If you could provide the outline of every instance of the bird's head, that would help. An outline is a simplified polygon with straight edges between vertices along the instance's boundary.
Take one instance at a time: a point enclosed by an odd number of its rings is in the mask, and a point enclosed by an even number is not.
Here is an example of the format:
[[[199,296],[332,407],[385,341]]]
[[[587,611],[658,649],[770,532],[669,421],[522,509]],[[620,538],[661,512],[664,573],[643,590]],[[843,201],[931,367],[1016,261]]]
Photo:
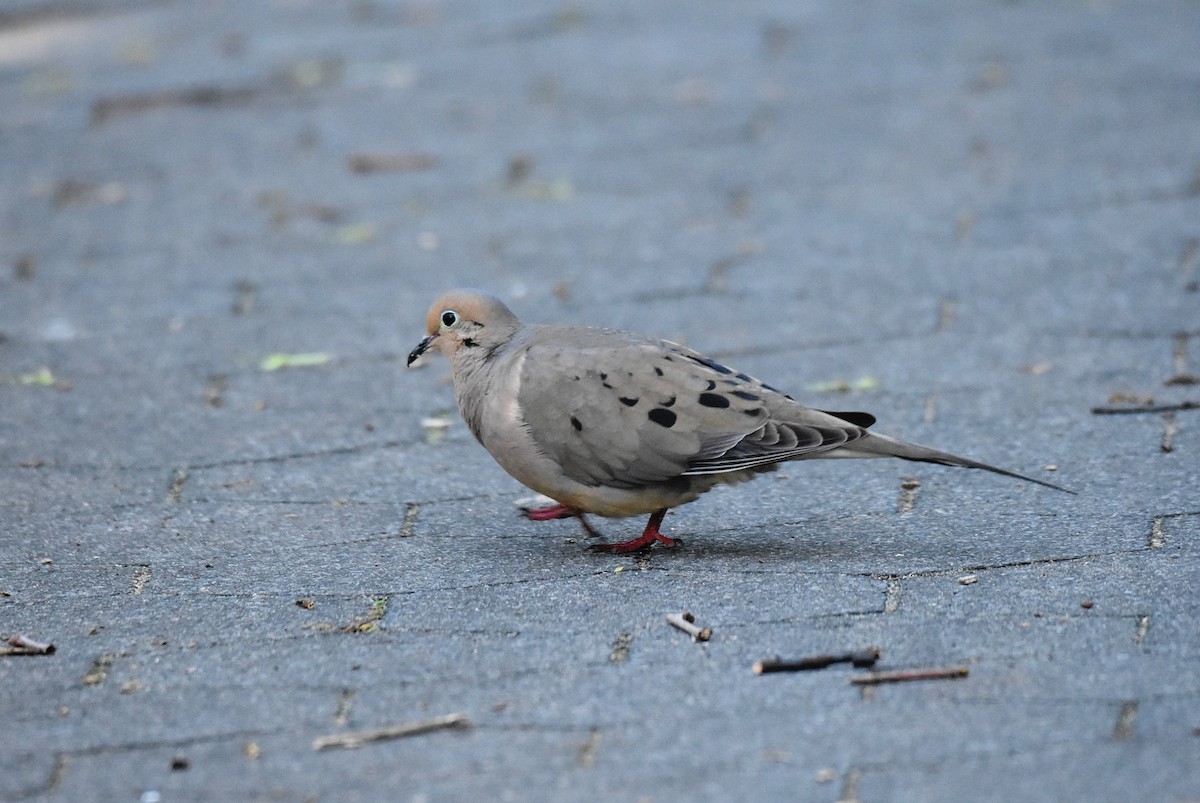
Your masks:
[[[462,349],[482,349],[482,354],[489,354],[508,340],[521,324],[503,302],[494,296],[483,291],[459,289],[444,293],[430,307],[426,317],[426,335],[408,356],[407,364],[411,366],[423,353],[432,348],[453,360]]]

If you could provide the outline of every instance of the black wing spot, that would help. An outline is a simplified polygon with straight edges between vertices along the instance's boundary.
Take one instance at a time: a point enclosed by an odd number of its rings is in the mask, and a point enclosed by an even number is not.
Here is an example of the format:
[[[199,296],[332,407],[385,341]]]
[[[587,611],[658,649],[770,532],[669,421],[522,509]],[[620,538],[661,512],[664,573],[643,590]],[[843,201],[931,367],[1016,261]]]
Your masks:
[[[741,399],[748,401],[759,401],[762,397],[750,392],[737,390],[739,391],[732,391],[732,395]]]
[[[638,398],[620,397],[620,401],[625,405],[631,407],[635,406],[639,400]]]
[[[654,408],[648,412],[648,419],[664,427],[669,428],[675,424],[677,417],[675,413],[669,410],[662,408]]]
[[[716,388],[716,382],[712,380],[708,380],[707,384],[706,391],[710,391]]]
[[[462,338],[462,346],[469,348],[473,348],[478,346],[478,342],[473,339],[469,338]]]
[[[660,377],[664,375],[664,373],[661,368],[660,368],[656,366],[654,369],[656,375]]]
[[[743,411],[744,414],[753,417],[757,417],[765,413],[765,409],[760,407],[758,408],[748,409]]]
[[[602,371],[599,375],[602,381],[607,380],[608,374]]]
[[[876,422],[876,418],[872,415],[868,413],[855,411],[821,411],[862,428],[868,428]]]
[[[730,404],[729,399],[722,395],[713,393],[701,393],[699,397],[699,402],[701,405],[713,408],[727,408]]]
[[[722,374],[730,374],[734,372],[731,369],[709,358],[697,357],[688,355],[688,359],[699,364],[707,367]]]
[[[576,431],[582,431],[583,425],[575,416],[571,416],[570,421],[572,425]]]
[[[671,407],[676,403],[677,397],[673,395],[670,399],[666,401],[661,403],[661,406],[667,408]]]
[[[746,382],[754,382],[755,380],[747,374],[743,373],[736,374],[736,378]]]
[[[761,383],[762,387],[767,390],[773,392],[778,393],[782,393],[778,389],[765,383]]]
[[[607,389],[613,389],[612,385],[606,382],[602,382],[602,387],[603,387]]]

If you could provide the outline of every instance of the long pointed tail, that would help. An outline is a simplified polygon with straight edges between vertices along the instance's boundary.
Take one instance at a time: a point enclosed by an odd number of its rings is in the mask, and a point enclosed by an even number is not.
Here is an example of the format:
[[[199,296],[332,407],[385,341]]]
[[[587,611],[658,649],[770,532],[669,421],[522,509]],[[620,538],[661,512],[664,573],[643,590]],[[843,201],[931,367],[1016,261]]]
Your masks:
[[[852,451],[867,456],[892,456],[907,460],[978,469],[1026,481],[1074,495],[1076,492],[1049,482],[1012,471],[916,444],[903,441],[882,434],[868,433],[866,436],[853,443]]]

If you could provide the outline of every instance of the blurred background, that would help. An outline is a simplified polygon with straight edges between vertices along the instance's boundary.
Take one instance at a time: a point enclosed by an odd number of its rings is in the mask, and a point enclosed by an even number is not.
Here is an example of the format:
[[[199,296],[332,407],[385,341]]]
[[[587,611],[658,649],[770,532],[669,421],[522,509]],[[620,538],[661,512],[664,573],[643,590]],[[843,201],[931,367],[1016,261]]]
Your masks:
[[[1197,524],[1197,339],[1200,324],[1200,4],[1191,0],[645,2],[318,0],[0,0],[0,633],[29,632],[59,643],[57,657],[0,664],[0,699],[23,739],[0,750],[1,794],[134,797],[166,789],[290,798],[422,794],[732,798],[750,789],[805,799],[961,799],[962,792],[1034,799],[1194,798],[1195,562],[1179,559]],[[1075,499],[972,473],[891,464],[808,466],[695,503],[667,521],[692,551],[612,567],[589,564],[573,527],[540,527],[509,516],[518,489],[458,424],[444,362],[404,371],[433,297],[460,284],[493,290],[526,320],[622,327],[687,343],[820,407],[874,411],[881,429],[1083,490]],[[851,699],[828,678],[752,687],[747,667],[773,650],[841,649],[848,634],[904,664],[978,659],[970,684]],[[316,763],[306,745],[318,734],[461,708],[481,727],[472,733]],[[704,650],[675,651],[661,616],[687,603],[719,634]],[[170,768],[176,751],[208,770],[198,791]],[[1163,414],[1093,415],[1094,406],[1167,407]],[[677,679],[669,711],[645,677]]]

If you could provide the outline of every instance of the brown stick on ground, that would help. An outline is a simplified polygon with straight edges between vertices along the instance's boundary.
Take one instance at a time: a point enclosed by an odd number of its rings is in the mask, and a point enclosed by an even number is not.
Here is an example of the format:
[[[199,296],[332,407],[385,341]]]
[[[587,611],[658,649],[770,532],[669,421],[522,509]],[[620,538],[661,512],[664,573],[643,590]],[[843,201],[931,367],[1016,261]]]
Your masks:
[[[56,649],[53,644],[38,642],[20,634],[15,634],[8,639],[5,647],[0,647],[0,655],[46,655],[53,654]]]
[[[786,661],[779,658],[765,659],[755,663],[752,669],[755,674],[822,669],[837,663],[850,663],[856,667],[871,667],[878,660],[882,652],[876,646],[863,650],[841,654],[811,656],[792,661]]]
[[[400,738],[422,734],[441,729],[470,727],[470,723],[466,713],[459,712],[437,717],[373,729],[322,736],[313,741],[312,749],[317,751],[335,747],[355,749],[369,742]]]
[[[694,624],[696,618],[689,612],[674,614],[668,614],[666,617],[668,623],[680,630],[691,635],[694,642],[704,642],[709,640],[712,635],[712,629],[708,627],[701,628]]]
[[[1159,413],[1195,409],[1200,409],[1200,401],[1186,400],[1176,404],[1146,405],[1122,407],[1101,406],[1092,408],[1091,413],[1099,415],[1134,414]]]
[[[411,172],[432,169],[437,163],[436,157],[432,154],[420,152],[411,153],[359,153],[351,154],[347,159],[347,164],[350,170],[355,173],[398,172]]]
[[[848,679],[850,683],[858,685],[870,685],[884,683],[924,680],[951,679],[967,677],[970,669],[964,665],[938,668],[913,670],[883,671],[854,676]]]

